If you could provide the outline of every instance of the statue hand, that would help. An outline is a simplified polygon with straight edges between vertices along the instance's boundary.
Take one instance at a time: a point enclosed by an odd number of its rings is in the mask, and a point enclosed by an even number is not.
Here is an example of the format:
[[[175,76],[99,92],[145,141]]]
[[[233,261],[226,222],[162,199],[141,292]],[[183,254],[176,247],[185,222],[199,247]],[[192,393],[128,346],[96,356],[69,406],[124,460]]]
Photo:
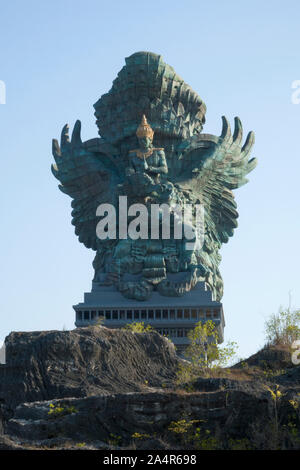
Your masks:
[[[83,147],[81,136],[81,121],[77,120],[74,127],[71,139],[71,141],[69,135],[69,127],[67,123],[63,128],[61,135],[61,142],[59,147],[57,140],[53,139],[53,148],[54,156],[62,156],[66,159],[74,159],[79,158],[88,153]]]
[[[149,168],[148,166],[148,171],[155,174],[158,174],[159,172],[158,168],[151,166]]]

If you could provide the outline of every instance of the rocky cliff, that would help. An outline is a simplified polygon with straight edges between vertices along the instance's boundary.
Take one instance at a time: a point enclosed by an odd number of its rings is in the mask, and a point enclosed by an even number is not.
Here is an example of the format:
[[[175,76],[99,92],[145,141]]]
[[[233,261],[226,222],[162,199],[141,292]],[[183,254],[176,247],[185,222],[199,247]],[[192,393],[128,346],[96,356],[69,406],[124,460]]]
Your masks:
[[[91,449],[141,448],[148,449],[245,449],[300,448],[300,367],[291,365],[289,349],[277,347],[266,348],[234,367],[209,374],[179,388],[174,381],[180,360],[171,342],[156,333],[133,333],[129,331],[112,330],[102,327],[92,327],[68,331],[21,333],[11,333],[6,340],[7,364],[0,367],[0,396],[2,412],[2,438],[0,435],[0,449],[39,448],[74,449],[82,448]]]
[[[5,340],[6,350],[6,364],[0,367],[0,400],[12,409],[19,403],[70,397],[83,397],[93,395],[130,392],[144,390],[146,385],[152,387],[169,386],[174,378],[178,362],[173,344],[157,332],[136,334],[128,330],[110,329],[96,326],[87,328],[80,328],[70,331],[50,331],[23,333],[12,332]]]

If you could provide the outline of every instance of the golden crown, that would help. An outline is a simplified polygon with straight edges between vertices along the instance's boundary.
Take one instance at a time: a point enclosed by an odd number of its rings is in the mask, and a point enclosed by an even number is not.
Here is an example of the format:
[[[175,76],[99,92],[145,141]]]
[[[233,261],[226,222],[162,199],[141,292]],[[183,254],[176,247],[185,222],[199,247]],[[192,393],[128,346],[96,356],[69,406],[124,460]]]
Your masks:
[[[148,123],[146,118],[143,114],[141,122],[138,128],[137,129],[136,134],[138,138],[147,137],[151,138],[152,141],[154,133],[154,132],[151,127]]]

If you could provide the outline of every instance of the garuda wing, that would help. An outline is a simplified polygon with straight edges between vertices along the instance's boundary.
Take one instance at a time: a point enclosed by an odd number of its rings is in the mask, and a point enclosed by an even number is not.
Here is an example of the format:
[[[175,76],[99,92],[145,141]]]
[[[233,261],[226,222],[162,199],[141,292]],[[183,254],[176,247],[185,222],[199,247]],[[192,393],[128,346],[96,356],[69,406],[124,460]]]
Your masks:
[[[98,220],[96,216],[96,210],[99,205],[103,203],[110,203],[116,207],[117,191],[117,185],[121,183],[121,178],[116,164],[113,157],[109,152],[105,152],[105,144],[103,152],[100,145],[94,145],[96,151],[90,151],[87,145],[81,141],[80,130],[81,132],[81,124],[78,120],[74,127],[71,140],[69,138],[69,130],[68,125],[64,126],[61,137],[61,143],[60,147],[56,139],[53,140],[53,154],[56,164],[52,165],[52,171],[54,175],[61,183],[59,186],[60,190],[68,195],[72,198],[72,223],[75,227],[75,232],[79,239],[87,248],[91,248],[96,251],[102,242],[96,237],[96,227]],[[93,139],[97,142],[101,139]]]
[[[223,129],[220,137],[207,134],[200,134],[181,144],[180,165],[181,169],[175,181],[187,189],[192,191],[193,197],[198,197],[200,202],[204,205],[205,215],[205,229],[209,239],[219,247],[228,241],[237,225],[238,211],[232,190],[244,185],[248,181],[246,175],[255,168],[257,162],[255,158],[248,160],[249,155],[254,142],[254,132],[249,133],[243,146],[241,145],[242,139],[242,126],[239,118],[235,117],[235,128],[233,136],[227,119],[223,116]]]

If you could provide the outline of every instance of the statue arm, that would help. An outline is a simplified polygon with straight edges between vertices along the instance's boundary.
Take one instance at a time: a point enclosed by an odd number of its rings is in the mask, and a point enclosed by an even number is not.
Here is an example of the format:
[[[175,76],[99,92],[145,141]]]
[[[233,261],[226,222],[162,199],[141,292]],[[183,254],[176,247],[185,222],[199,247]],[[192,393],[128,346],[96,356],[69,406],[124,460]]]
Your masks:
[[[129,157],[129,163],[125,170],[126,175],[129,176],[137,172],[148,170],[148,166],[146,161],[145,159],[141,159],[137,157],[136,153],[131,153]]]
[[[152,166],[149,167],[149,171],[156,174],[162,174],[160,173],[167,174],[168,172],[168,168],[166,160],[164,151],[160,149],[159,154],[159,166],[154,167]]]

